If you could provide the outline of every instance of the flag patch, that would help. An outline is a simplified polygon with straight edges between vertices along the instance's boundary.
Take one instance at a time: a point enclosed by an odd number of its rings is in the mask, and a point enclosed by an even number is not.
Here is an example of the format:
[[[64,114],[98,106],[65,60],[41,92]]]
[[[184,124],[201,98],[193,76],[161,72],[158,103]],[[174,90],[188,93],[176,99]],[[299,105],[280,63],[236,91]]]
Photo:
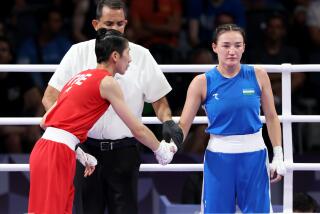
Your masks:
[[[243,92],[242,90],[243,95],[251,95],[255,94],[255,90],[253,89],[243,89]]]

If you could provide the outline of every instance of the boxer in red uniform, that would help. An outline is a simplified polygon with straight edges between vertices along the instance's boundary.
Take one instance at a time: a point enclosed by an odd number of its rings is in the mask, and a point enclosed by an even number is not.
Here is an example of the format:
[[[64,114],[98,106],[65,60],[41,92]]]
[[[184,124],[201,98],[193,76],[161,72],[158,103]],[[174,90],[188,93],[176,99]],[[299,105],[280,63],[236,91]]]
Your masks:
[[[45,129],[45,132],[35,145],[30,156],[30,174],[29,213],[53,213],[55,214],[72,213],[72,205],[74,192],[73,181],[75,171],[76,157],[85,167],[84,177],[92,174],[97,163],[94,157],[82,151],[79,147],[75,150],[77,144],[85,141],[89,130],[111,104],[114,110],[126,124],[136,138],[154,152],[159,163],[163,165],[167,164],[172,160],[173,156],[177,149],[174,143],[159,142],[151,131],[145,126],[134,116],[126,105],[124,101],[122,92],[117,82],[113,77],[116,73],[123,74],[127,69],[131,60],[129,53],[128,41],[118,31],[112,30],[100,29],[97,33],[95,50],[97,58],[98,65],[96,69],[84,71],[75,76],[65,85],[60,94],[57,101],[45,115],[42,120],[40,125]]]

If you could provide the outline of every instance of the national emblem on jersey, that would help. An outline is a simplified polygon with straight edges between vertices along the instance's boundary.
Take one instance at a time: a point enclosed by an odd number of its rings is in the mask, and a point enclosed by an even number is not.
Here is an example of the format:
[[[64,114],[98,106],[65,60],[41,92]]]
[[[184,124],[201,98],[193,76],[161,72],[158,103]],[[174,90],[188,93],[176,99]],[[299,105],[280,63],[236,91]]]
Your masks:
[[[255,90],[253,89],[243,89],[242,92],[243,95],[248,95],[246,96],[254,95],[255,94]]]

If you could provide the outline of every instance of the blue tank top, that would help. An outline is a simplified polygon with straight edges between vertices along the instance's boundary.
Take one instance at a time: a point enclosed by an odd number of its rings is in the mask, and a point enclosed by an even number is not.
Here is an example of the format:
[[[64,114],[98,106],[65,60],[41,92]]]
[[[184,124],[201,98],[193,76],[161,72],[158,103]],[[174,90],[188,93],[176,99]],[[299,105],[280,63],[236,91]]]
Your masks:
[[[211,134],[222,135],[240,135],[256,133],[262,127],[262,123],[259,117],[261,104],[260,100],[261,96],[261,91],[255,75],[254,67],[242,64],[240,71],[235,77],[230,78],[226,78],[222,76],[216,67],[205,73],[207,84],[207,93],[204,105],[209,121],[207,130],[205,131]]]

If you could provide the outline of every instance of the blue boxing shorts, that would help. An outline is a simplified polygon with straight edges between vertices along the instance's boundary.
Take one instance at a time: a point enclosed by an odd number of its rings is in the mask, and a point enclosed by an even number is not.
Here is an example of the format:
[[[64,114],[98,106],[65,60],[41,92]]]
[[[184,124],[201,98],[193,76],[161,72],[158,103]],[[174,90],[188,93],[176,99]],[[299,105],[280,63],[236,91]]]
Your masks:
[[[204,179],[203,184],[202,207],[203,213],[235,213],[237,204],[242,213],[268,213],[272,212],[270,196],[270,188],[267,150],[260,131],[254,134],[244,135],[221,136],[211,135],[211,137],[205,154],[204,163]]]

